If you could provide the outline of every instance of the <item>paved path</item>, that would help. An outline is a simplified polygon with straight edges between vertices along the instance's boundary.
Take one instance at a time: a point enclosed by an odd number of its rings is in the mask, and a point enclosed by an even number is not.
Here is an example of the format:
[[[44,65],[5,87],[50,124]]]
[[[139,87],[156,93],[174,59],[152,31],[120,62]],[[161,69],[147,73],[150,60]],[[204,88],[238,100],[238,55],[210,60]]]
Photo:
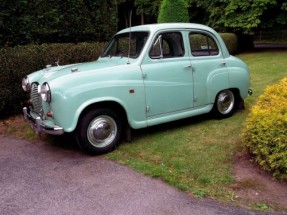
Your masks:
[[[199,200],[192,197],[171,187],[159,180],[151,179],[133,171],[127,167],[117,164],[102,157],[90,157],[76,150],[60,148],[46,143],[34,143],[27,141],[4,136],[0,136],[0,214],[7,215],[49,215],[82,214],[80,215],[98,214],[102,215],[109,214],[123,215],[150,214],[161,214],[165,215],[172,214],[198,214],[202,215],[209,214],[231,215],[240,214],[257,214],[244,209],[220,204],[214,201],[208,200]]]

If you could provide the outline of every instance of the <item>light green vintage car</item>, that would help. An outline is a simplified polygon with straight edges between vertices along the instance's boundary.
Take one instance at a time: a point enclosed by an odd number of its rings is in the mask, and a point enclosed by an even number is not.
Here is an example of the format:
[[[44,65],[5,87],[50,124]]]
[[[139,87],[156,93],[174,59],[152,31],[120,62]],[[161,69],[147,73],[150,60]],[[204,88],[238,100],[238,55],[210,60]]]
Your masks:
[[[54,135],[60,135],[66,132],[74,132],[79,145],[89,153],[96,154],[106,153],[113,149],[123,136],[129,134],[130,129],[138,129],[211,112],[218,117],[223,118],[231,116],[238,106],[243,106],[243,101],[251,91],[249,89],[249,71],[247,65],[237,58],[230,55],[221,37],[212,29],[203,25],[186,23],[174,23],[172,24],[157,24],[137,26],[122,30],[114,36],[101,56],[97,61],[63,66],[48,66],[42,70],[32,73],[23,79],[22,86],[25,91],[30,94],[30,104],[23,109],[25,119],[30,122],[38,133],[43,132]]]

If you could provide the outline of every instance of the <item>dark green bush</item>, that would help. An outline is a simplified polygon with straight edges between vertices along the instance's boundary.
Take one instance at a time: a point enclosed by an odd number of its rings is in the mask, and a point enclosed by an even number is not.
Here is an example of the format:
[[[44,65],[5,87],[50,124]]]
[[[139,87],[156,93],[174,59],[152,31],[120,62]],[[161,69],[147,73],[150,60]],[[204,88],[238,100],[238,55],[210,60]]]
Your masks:
[[[220,33],[220,35],[224,41],[226,45],[228,50],[229,50],[230,54],[236,54],[238,50],[238,39],[236,35],[237,34],[231,33]]]
[[[0,46],[9,46],[24,45],[34,43],[71,43],[87,41],[93,42],[96,41],[106,41],[117,31],[118,15],[118,1],[98,0],[55,0],[51,1],[35,0],[11,0],[2,0],[0,6]]]
[[[158,18],[158,23],[178,22],[185,22],[185,23],[189,22],[188,6],[186,1],[184,0],[176,0],[178,1],[172,0],[163,0],[161,4],[159,13]]]
[[[21,87],[21,81],[24,76],[45,67],[45,65],[50,64],[55,65],[55,61],[59,61],[60,65],[97,60],[105,47],[105,43],[80,43],[78,44],[49,44],[35,45],[19,46],[11,48],[4,48],[0,49],[0,88],[1,86],[0,95],[0,118],[10,114],[15,114],[21,112],[22,104],[25,100],[25,95]]]
[[[246,126],[242,133],[243,140],[250,152],[255,156],[255,161],[267,171],[272,173],[275,178],[287,179],[287,76],[277,84],[268,87],[260,97],[256,105],[252,107],[251,112],[246,121]]]

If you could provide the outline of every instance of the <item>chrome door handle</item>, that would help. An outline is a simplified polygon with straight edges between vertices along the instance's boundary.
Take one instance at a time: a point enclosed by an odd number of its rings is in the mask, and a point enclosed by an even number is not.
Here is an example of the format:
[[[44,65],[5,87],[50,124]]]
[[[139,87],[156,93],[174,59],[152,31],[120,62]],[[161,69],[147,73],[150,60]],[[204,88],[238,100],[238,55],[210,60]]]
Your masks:
[[[191,68],[192,71],[195,72],[195,68],[191,65],[188,65],[183,68]]]
[[[188,66],[184,66],[184,68],[192,68],[192,65],[186,65]]]

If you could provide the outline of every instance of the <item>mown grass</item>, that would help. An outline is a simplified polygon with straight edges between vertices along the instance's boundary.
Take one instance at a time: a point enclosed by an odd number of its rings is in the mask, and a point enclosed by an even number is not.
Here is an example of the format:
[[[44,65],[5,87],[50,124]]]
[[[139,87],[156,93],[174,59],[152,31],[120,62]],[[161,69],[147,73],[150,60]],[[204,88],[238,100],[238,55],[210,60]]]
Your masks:
[[[238,112],[234,117],[223,120],[215,120],[207,116],[197,117],[147,129],[135,133],[132,144],[123,144],[116,150],[107,156],[121,163],[126,164],[141,172],[152,177],[158,177],[178,188],[184,191],[190,192],[199,197],[203,197],[207,196],[229,198],[230,192],[226,187],[233,182],[232,171],[232,165],[235,154],[242,148],[239,135],[239,130],[243,125],[244,120],[246,116],[246,112]]]
[[[208,197],[215,198],[226,201],[230,200],[234,201],[234,193],[230,186],[234,181],[232,174],[233,163],[237,153],[244,151],[244,147],[241,141],[240,134],[247,116],[250,108],[267,85],[273,84],[285,76],[287,76],[287,50],[277,51],[264,51],[241,54],[237,56],[242,59],[249,65],[251,72],[251,87],[254,92],[252,96],[246,99],[245,105],[246,110],[238,111],[230,118],[222,120],[216,120],[208,115],[199,116],[175,122],[134,131],[132,144],[126,143],[122,143],[115,151],[105,156],[108,158],[129,166],[138,171],[152,177],[159,178],[176,187],[181,190],[185,191],[199,197]],[[35,140],[40,139],[32,133],[32,129],[27,125],[22,126],[21,123],[13,123],[14,119],[8,119],[0,122],[0,132],[12,135],[31,140]],[[46,141],[53,142],[52,138],[43,137]]]

